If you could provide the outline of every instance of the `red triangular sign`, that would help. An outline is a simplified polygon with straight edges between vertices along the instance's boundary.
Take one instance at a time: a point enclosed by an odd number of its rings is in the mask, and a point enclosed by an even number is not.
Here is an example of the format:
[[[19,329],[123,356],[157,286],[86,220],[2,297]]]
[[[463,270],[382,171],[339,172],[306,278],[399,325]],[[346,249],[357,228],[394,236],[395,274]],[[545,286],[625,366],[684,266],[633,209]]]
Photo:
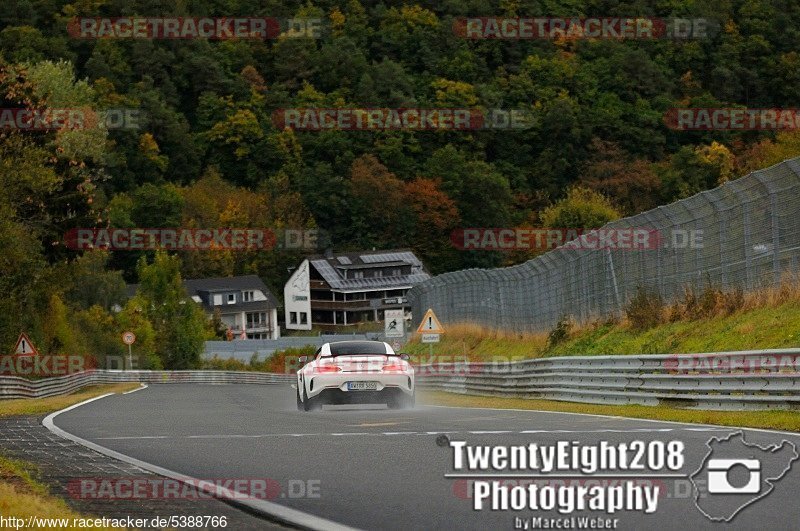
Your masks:
[[[444,334],[444,329],[440,322],[434,313],[432,309],[428,309],[423,318],[417,330],[418,333],[425,334]]]
[[[14,354],[17,355],[39,355],[39,353],[30,340],[27,335],[23,331],[20,335],[16,343]]]

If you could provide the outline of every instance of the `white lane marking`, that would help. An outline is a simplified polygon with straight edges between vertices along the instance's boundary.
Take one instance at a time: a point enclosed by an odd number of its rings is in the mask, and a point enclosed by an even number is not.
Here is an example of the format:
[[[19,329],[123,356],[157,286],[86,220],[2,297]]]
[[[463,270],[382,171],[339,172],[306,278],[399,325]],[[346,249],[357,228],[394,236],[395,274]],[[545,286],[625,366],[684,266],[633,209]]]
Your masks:
[[[593,433],[653,433],[679,431],[699,431],[695,429],[669,428],[655,428],[651,429],[647,428],[639,428],[637,429],[631,429],[627,430],[623,429],[608,429],[586,430],[527,430],[519,432],[524,434],[545,433],[584,433],[588,434]],[[711,429],[705,428],[701,431],[719,431],[722,430],[717,428]]]
[[[465,407],[434,405],[426,405],[426,407],[449,409],[503,411],[513,411],[544,414],[573,415],[578,416],[604,418],[620,420],[633,421],[668,424],[675,424],[685,426],[703,427],[730,430],[743,430],[774,434],[800,436],[800,432],[767,429],[737,426],[730,426],[699,423],[685,423],[685,422],[627,417],[607,415],[569,412],[550,411],[531,409],[507,408]]]
[[[106,393],[93,398],[91,398],[73,405],[59,411],[50,415],[43,420],[43,424],[47,427],[45,423],[52,415],[53,417],[57,414],[63,413],[92,402],[115,394],[116,393]]]
[[[162,439],[238,439],[261,438],[290,437],[332,437],[355,436],[383,436],[416,435],[462,434],[481,435],[510,434],[520,435],[531,434],[573,434],[618,433],[660,433],[684,431],[728,431],[727,428],[704,428],[700,430],[691,428],[636,428],[627,430],[621,429],[573,430],[523,430],[519,431],[509,430],[483,430],[461,431],[446,430],[436,431],[409,431],[387,432],[346,432],[324,433],[280,433],[258,434],[215,434],[168,436],[130,436],[100,437],[96,440]]]
[[[129,440],[146,439],[166,439],[170,436],[120,436],[118,437],[100,437],[96,440],[126,440],[131,439]]]
[[[65,431],[54,424],[54,419],[60,414],[91,402],[115,394],[109,393],[87,400],[50,414],[42,420],[42,424],[54,434],[96,451],[102,454],[135,466],[161,476],[176,480],[183,484],[193,486],[221,500],[237,507],[244,506],[250,510],[274,520],[300,527],[302,529],[324,529],[328,531],[354,531],[354,528],[335,522],[331,520],[265,500],[259,500],[241,499],[241,495],[227,488],[183,474],[128,456],[87,440]]]
[[[121,393],[124,395],[131,394],[138,391],[148,388],[147,384],[141,383],[139,388],[138,388],[128,391]]]

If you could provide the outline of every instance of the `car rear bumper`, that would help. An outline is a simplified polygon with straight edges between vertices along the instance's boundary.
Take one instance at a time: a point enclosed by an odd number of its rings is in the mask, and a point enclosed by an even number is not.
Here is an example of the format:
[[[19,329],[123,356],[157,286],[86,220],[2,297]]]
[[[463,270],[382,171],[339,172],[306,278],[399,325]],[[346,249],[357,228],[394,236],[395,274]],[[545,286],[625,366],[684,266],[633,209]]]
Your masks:
[[[399,393],[414,395],[414,378],[413,374],[404,373],[388,374],[362,373],[336,373],[310,376],[306,392],[308,397],[313,398],[322,394],[360,400],[367,399],[371,396],[378,402],[384,401],[387,396]],[[348,382],[377,382],[376,390],[348,390],[347,386]]]
[[[323,403],[335,405],[344,404],[389,404],[405,397],[410,398],[413,393],[398,387],[385,387],[380,391],[343,391],[337,388],[325,388],[312,398]]]

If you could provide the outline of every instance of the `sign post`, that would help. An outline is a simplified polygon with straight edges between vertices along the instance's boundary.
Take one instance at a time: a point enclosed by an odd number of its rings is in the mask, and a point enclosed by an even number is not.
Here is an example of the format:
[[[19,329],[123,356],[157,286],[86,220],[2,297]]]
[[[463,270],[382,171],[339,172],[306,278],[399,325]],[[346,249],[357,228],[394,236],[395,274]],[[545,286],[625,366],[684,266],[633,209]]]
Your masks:
[[[136,341],[136,337],[134,333],[130,331],[123,332],[122,338],[123,342],[128,346],[128,370],[132,370],[132,344]]]
[[[385,332],[384,334],[386,338],[401,338],[405,336],[404,310],[400,309],[394,309],[390,310],[386,309],[384,313],[385,317]]]
[[[421,342],[429,344],[429,360],[432,360],[433,354],[433,343],[438,343],[440,339],[440,334],[444,334],[444,329],[432,309],[428,309],[423,318],[417,330],[417,332],[421,334]]]

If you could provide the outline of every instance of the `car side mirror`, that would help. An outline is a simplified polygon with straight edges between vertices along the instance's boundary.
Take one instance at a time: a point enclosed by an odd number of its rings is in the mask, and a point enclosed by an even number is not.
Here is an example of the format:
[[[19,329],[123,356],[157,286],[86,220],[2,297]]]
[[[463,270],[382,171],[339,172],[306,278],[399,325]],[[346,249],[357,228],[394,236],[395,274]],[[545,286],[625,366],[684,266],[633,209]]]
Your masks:
[[[405,361],[409,361],[410,360],[410,356],[408,354],[404,353],[400,353],[399,355],[401,359]]]
[[[298,362],[302,365],[306,364],[308,360],[308,357],[306,356],[301,356],[298,358]]]

